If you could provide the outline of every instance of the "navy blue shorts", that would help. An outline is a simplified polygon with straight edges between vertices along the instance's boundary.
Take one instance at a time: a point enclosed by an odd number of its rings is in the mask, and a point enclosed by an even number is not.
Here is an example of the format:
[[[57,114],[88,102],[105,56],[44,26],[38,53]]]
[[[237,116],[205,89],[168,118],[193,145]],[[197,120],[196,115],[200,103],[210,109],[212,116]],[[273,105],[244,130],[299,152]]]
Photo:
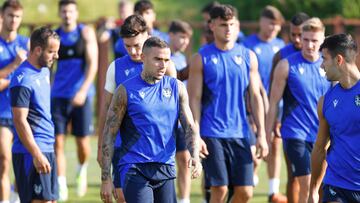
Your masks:
[[[314,143],[308,142],[304,140],[294,139],[283,139],[283,146],[284,152],[289,160],[289,164],[291,164],[292,175],[295,177],[307,175],[311,174],[311,154],[313,147]]]
[[[257,137],[255,133],[254,133],[252,129],[249,128],[249,137],[248,135],[249,144],[252,146],[256,145]]]
[[[176,195],[174,181],[176,172],[174,166],[158,163],[145,163],[143,164],[134,164],[129,166],[125,168],[121,167],[122,170],[126,170],[124,178],[123,191],[126,202],[135,203],[150,203],[157,202],[176,203]]]
[[[52,117],[55,127],[55,134],[57,135],[62,134],[67,135],[67,125],[71,120],[72,130],[72,134],[79,137],[85,136],[93,134],[94,130],[93,121],[93,108],[91,99],[87,98],[84,105],[80,107],[75,107],[71,104],[72,100],[63,98],[52,98],[51,105]]]
[[[186,142],[185,137],[185,133],[182,127],[175,129],[176,139],[176,152],[179,152],[187,150]]]
[[[13,168],[14,172],[18,191],[21,202],[27,203],[34,199],[39,200],[57,200],[58,198],[57,168],[55,156],[55,153],[43,153],[48,160],[50,164],[52,169],[49,174],[39,174],[36,170],[33,164],[33,157],[28,153],[12,153]]]
[[[7,127],[11,129],[12,130],[14,125],[13,124],[13,120],[10,118],[0,118],[0,126],[5,127]]]
[[[232,138],[228,139],[203,137],[203,139],[206,143],[209,154],[206,159],[203,160],[203,164],[205,177],[205,186],[222,186],[226,185],[239,186],[253,186],[253,165],[252,154],[250,149],[250,145],[247,138]]]
[[[333,186],[325,184],[323,187],[323,197],[322,202],[326,203],[327,202],[334,202],[347,203],[351,203],[360,202],[360,191],[357,191],[349,190]]]
[[[112,160],[112,169],[113,183],[115,188],[121,188],[121,179],[119,165],[118,165],[120,158],[120,149],[119,147],[115,147],[114,150],[114,152]]]

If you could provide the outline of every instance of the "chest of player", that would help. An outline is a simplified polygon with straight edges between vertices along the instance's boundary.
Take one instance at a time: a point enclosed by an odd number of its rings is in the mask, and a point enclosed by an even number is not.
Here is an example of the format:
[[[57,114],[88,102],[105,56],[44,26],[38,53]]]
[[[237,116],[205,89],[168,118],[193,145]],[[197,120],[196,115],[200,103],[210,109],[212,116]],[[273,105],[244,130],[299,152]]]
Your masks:
[[[81,31],[77,29],[78,30],[68,33],[62,33],[60,34],[61,42],[60,47],[58,52],[59,56],[59,60],[69,59],[74,58],[79,58],[83,59],[85,56],[85,42],[81,34]]]
[[[330,126],[330,130],[336,134],[344,134],[350,135],[354,133],[353,132],[359,136],[358,132],[360,132],[360,82],[354,87],[349,90],[345,90],[341,88],[337,85],[330,94],[326,95],[323,108],[323,113],[325,118]]]
[[[13,43],[9,44],[1,42],[0,43],[0,69],[11,63],[16,57],[17,53],[18,50],[23,49],[18,43]]]
[[[128,60],[117,60],[115,63],[115,78],[116,86],[118,86],[125,81],[131,78],[140,74],[142,70],[142,63],[139,63],[131,62],[130,59]]]

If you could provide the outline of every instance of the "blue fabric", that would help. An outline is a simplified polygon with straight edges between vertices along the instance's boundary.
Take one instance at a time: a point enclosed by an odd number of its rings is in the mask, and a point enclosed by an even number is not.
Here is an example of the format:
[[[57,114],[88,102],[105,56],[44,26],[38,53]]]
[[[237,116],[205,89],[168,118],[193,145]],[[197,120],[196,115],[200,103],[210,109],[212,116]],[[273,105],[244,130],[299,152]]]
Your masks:
[[[246,117],[246,113],[244,97],[246,91],[249,84],[250,58],[249,50],[241,45],[235,44],[231,50],[225,51],[220,50],[212,43],[202,47],[199,52],[202,58],[203,68],[203,88],[201,113],[200,133],[202,137],[233,138],[243,138],[248,136],[249,132],[249,128]]]
[[[153,29],[151,33],[150,34],[151,36],[156,37],[157,37],[163,40],[167,43],[169,44],[170,40],[170,38],[168,34],[157,29]]]
[[[349,89],[342,88],[340,84],[335,85],[332,89],[327,92],[324,99],[323,110],[323,114],[330,128],[330,140],[331,140],[326,159],[328,164],[325,177],[324,178],[324,183],[346,189],[360,191],[360,173],[359,175],[360,167],[360,82],[357,82],[354,86]]]
[[[160,81],[155,84],[148,84],[138,75],[126,81],[122,84],[125,88],[127,92],[127,110],[122,122],[120,130],[122,142],[121,148],[120,165],[126,164],[155,162],[174,165],[175,147],[175,129],[177,126],[179,111],[179,95],[177,81],[175,78],[164,76]]]
[[[287,139],[291,138],[296,139],[305,140],[309,142],[315,142],[319,123],[317,113],[317,103],[320,97],[325,94],[330,87],[330,82],[327,81],[325,77],[325,72],[320,67],[322,60],[321,56],[317,61],[313,62],[307,61],[302,55],[300,51],[288,57],[287,59],[289,63],[289,69],[287,83],[284,93],[283,99],[284,101],[284,107],[282,121],[281,132],[282,138]]]
[[[286,58],[291,55],[301,50],[295,49],[297,48],[293,45],[295,44],[290,43],[288,44],[284,47],[281,49],[280,50],[280,60]]]
[[[6,42],[3,38],[0,37],[0,70],[4,68],[15,60],[17,53],[19,49],[22,49],[27,51],[28,49],[27,45],[29,40],[28,38],[17,34],[16,39],[10,42]],[[10,95],[9,88],[7,88],[2,91],[0,91],[0,118],[12,119],[10,100]],[[13,73],[11,73],[6,79],[11,80]]]
[[[289,161],[289,163],[291,166],[291,171],[293,176],[296,177],[307,175],[311,174],[311,154],[313,147],[313,143],[302,140],[296,139],[283,139],[283,149],[286,156]]]
[[[14,107],[24,107],[29,109],[27,120],[29,123],[36,143],[42,152],[53,152],[54,148],[53,146],[55,141],[54,134],[54,126],[51,119],[50,104],[50,78],[49,80],[50,73],[48,68],[44,68],[38,69],[34,67],[27,61],[24,61],[15,72],[10,84],[11,106]],[[15,132],[14,141],[12,151],[16,153],[26,153],[27,151],[19,139],[17,132]]]
[[[254,34],[249,36],[243,41],[244,46],[250,49],[255,52],[256,55],[258,60],[259,73],[263,84],[267,92],[269,92],[270,88],[270,77],[272,65],[272,61],[273,57],[281,48],[285,46],[285,44],[283,40],[278,38],[276,38],[269,42],[262,41],[258,36],[257,34]]]
[[[360,202],[360,192],[358,189],[357,191],[353,190],[349,190],[342,188],[330,185],[325,184],[324,186],[323,184],[323,195],[322,202],[326,203],[331,202],[351,203],[353,203]]]

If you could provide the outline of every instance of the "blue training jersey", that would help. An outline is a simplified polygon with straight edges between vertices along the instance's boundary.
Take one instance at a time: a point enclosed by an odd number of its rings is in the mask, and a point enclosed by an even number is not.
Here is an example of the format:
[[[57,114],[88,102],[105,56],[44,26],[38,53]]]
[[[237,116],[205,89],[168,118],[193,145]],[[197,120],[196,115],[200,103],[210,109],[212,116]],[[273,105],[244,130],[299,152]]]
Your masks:
[[[201,112],[200,133],[202,137],[229,138],[244,138],[248,137],[249,129],[247,122],[244,96],[249,84],[250,58],[250,50],[236,43],[231,50],[224,51],[217,48],[214,43],[202,47],[199,52],[202,58],[203,70],[203,88]]]
[[[109,31],[111,36],[112,42],[112,46],[115,59],[120,58],[123,56],[127,55],[127,51],[124,44],[123,40],[120,35],[120,29],[122,28],[116,28]]]
[[[127,109],[120,128],[122,143],[120,150],[120,165],[143,163],[149,163],[153,162],[166,164],[174,166],[175,162],[174,158],[176,146],[175,143],[175,127],[176,129],[179,113],[179,96],[177,79],[165,75],[157,84],[147,84],[141,77],[141,75],[137,75],[121,84],[125,87],[127,95]]]
[[[167,43],[169,44],[170,40],[169,36],[168,34],[157,29],[152,29],[151,33],[150,34],[151,36],[156,37],[157,37],[163,40]]]
[[[39,69],[34,67],[28,61],[24,61],[15,72],[10,84],[11,106],[16,107],[28,108],[29,112],[27,118],[28,123],[29,123],[36,143],[42,152],[53,152],[55,139],[54,130],[54,126],[51,118],[50,105],[50,72],[48,68],[43,68]],[[29,153],[25,147],[21,142],[16,131],[15,132],[14,140],[12,150],[15,153]]]
[[[329,125],[330,135],[330,146],[326,157],[327,165],[326,173],[323,181],[326,184],[350,190],[360,191],[360,110],[360,82],[358,81],[354,86],[349,89],[342,88],[340,84],[337,84],[327,92],[324,98],[323,111],[323,115]]]
[[[125,81],[135,76],[140,74],[142,70],[142,67],[143,63],[141,62],[136,62],[132,60],[130,56],[127,55],[115,60],[115,79],[116,85],[117,87]],[[120,147],[121,143],[120,132],[119,132],[116,137],[116,138],[114,146],[116,147]]]
[[[281,49],[280,50],[280,60],[286,58],[292,54],[297,52],[301,50],[296,49],[296,48],[293,43],[290,43],[288,44],[284,47]]]
[[[273,57],[285,44],[283,40],[278,38],[274,38],[272,41],[268,42],[263,41],[259,38],[257,34],[254,34],[249,36],[243,41],[244,46],[254,51],[257,57],[258,61],[258,67],[260,76],[264,87],[269,94],[270,86],[270,77],[272,66],[272,61]]]
[[[73,31],[69,32],[65,32],[60,28],[55,31],[60,35],[61,42],[59,52],[59,57],[52,87],[52,92],[51,96],[57,98],[66,98],[70,99],[74,97],[77,92],[81,87],[85,79],[85,74],[87,66],[85,59],[85,53],[86,45],[81,33],[84,26],[83,24],[79,24]],[[89,98],[95,94],[95,89],[92,84],[87,95]]]
[[[330,87],[330,84],[325,77],[325,72],[320,66],[322,62],[321,56],[316,62],[310,62],[303,57],[301,52],[298,52],[288,57],[287,59],[289,66],[289,70],[287,82],[283,95],[284,105],[281,130],[282,139],[298,139],[310,142],[315,142],[319,123],[317,113],[317,103],[320,97],[325,94]]]
[[[0,37],[0,70],[4,68],[15,60],[17,53],[19,49],[28,50],[27,44],[29,39],[25,36],[17,35],[15,39],[16,40],[14,40],[10,42],[6,42],[4,39]],[[10,119],[12,118],[10,101],[10,93],[8,88],[3,89],[5,90],[0,91],[0,118],[6,119]],[[12,76],[13,73],[10,73],[6,79],[11,80]]]

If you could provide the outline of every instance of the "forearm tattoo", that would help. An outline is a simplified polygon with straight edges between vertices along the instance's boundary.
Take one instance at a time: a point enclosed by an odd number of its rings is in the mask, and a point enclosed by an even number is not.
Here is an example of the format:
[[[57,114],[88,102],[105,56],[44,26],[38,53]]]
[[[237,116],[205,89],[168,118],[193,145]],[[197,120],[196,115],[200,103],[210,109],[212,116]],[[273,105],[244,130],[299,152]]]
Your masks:
[[[102,161],[101,180],[103,181],[107,180],[111,178],[111,162],[114,150],[114,144],[117,133],[121,125],[122,120],[126,111],[127,101],[127,97],[125,88],[123,86],[119,86],[116,90],[111,102],[109,109],[107,113],[105,125],[102,140]]]

